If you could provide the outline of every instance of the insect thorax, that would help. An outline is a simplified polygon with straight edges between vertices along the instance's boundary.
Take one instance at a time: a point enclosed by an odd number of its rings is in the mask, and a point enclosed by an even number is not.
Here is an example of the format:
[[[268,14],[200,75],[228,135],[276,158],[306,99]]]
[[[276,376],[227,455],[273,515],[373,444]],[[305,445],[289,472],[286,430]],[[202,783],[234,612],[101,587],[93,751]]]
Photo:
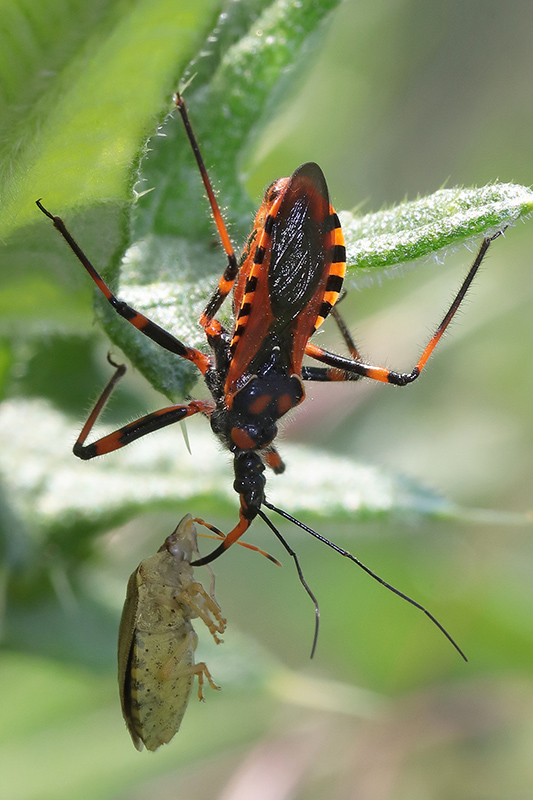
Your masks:
[[[218,407],[211,416],[211,427],[231,452],[262,450],[272,442],[278,433],[277,421],[285,414],[301,402],[304,392],[301,380],[296,376],[271,372],[265,375],[252,375],[231,399],[231,406]]]

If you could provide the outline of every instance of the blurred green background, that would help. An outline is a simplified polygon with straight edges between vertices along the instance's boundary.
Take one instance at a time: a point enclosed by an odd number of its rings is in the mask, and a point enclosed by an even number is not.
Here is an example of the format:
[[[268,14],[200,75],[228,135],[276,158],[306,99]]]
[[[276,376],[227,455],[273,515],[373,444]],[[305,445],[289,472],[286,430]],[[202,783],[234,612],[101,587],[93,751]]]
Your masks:
[[[121,719],[115,675],[115,638],[127,578],[139,561],[153,552],[188,510],[228,530],[236,521],[237,497],[219,501],[216,494],[193,501],[140,499],[137,513],[114,511],[107,495],[115,492],[115,473],[90,463],[83,466],[85,514],[67,510],[81,488],[69,451],[89,405],[106,378],[106,339],[94,325],[90,287],[45,224],[21,197],[46,194],[52,209],[67,218],[62,191],[79,207],[76,233],[99,265],[111,259],[126,235],[122,207],[132,185],[130,165],[176,86],[174,81],[216,21],[217,5],[170,4],[184,16],[170,23],[164,2],[55,6],[55,37],[39,35],[35,2],[2,3],[3,136],[12,149],[4,168],[1,345],[5,489],[0,501],[6,606],[4,643],[0,656],[0,788],[7,800],[219,798],[323,798],[377,800],[530,798],[533,788],[531,761],[533,644],[530,511],[533,452],[531,343],[533,339],[530,223],[519,224],[495,243],[465,306],[420,381],[405,390],[371,384],[309,387],[308,400],[284,431],[284,441],[317,447],[311,469],[320,476],[320,451],[352,459],[436,492],[457,506],[456,513],[425,513],[419,502],[410,514],[393,507],[389,513],[298,515],[433,611],[468,653],[466,666],[426,618],[298,530],[279,525],[299,555],[307,579],[321,602],[322,626],[316,658],[309,663],[313,612],[288,560],[258,522],[248,538],[284,560],[283,571],[239,547],[216,563],[217,597],[229,623],[224,645],[215,650],[202,630],[200,655],[223,690],[200,705],[193,696],[179,736],[155,755],[135,752]],[[531,183],[533,6],[525,1],[345,0],[315,36],[313,50],[292,92],[271,115],[242,165],[255,203],[267,183],[309,159],[322,165],[336,209],[359,207],[363,213],[448,186],[504,181]],[[375,363],[410,370],[474,255],[464,247],[443,259],[351,291],[342,306],[362,352]],[[63,76],[56,92],[76,86],[80,142],[91,124],[101,138],[99,168],[66,149],[50,170],[16,179],[19,163],[39,159],[40,138],[28,142],[23,131],[35,132],[44,113],[38,90],[54,69]],[[111,62],[121,35],[138,26],[128,81],[113,85],[104,116],[92,112],[80,87],[90,72],[95,46],[105,35]],[[115,425],[166,403],[132,370],[105,420]],[[199,448],[204,420],[188,426],[194,459],[207,458]],[[175,468],[164,453],[153,460],[161,480],[172,481]],[[22,511],[8,481],[15,474],[30,508]],[[15,451],[4,446],[15,426],[26,443]],[[194,476],[190,460],[176,433],[176,456]],[[123,142],[106,128],[115,118],[127,132]],[[51,415],[34,416],[35,404],[46,399]],[[142,45],[140,18],[155,25]],[[148,106],[144,82],[157,72]],[[63,131],[68,121],[57,114],[55,124]],[[28,69],[12,73],[17,57]],[[231,492],[231,466],[222,479]],[[178,60],[171,37],[183,48]],[[160,52],[152,64],[141,56]]]

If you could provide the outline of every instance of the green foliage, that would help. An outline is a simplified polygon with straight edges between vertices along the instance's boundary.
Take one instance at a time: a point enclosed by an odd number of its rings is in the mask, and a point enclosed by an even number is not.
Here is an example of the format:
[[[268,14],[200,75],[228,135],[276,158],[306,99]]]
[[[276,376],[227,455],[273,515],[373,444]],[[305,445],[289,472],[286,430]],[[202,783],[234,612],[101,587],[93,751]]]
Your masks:
[[[512,184],[500,184],[496,183],[477,189],[443,189],[425,198],[400,204],[390,209],[360,217],[354,212],[341,212],[341,220],[347,243],[347,260],[350,272],[355,281],[364,281],[365,273],[369,276],[378,269],[390,269],[396,264],[412,261],[483,235],[489,236],[514,224],[533,210],[533,193],[529,188]]]

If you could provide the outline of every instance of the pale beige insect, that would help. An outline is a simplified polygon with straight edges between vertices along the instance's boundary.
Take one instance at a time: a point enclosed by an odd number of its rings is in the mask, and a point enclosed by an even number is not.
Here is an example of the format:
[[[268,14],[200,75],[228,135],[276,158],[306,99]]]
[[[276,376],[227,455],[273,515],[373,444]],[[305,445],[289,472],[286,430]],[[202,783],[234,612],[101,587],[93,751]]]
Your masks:
[[[130,577],[119,630],[118,657],[120,695],[124,719],[137,749],[142,750],[143,744],[152,751],[164,743],[168,743],[179,729],[191,695],[194,677],[198,677],[198,696],[202,701],[204,677],[213,689],[219,689],[213,680],[205,663],[195,663],[194,656],[198,639],[190,620],[199,617],[205,623],[217,643],[221,641],[216,633],[224,633],[226,623],[216,602],[194,578],[190,561],[197,551],[196,530],[191,515],[186,515],[181,521],[174,532],[168,537],[156,555],[144,560]]]

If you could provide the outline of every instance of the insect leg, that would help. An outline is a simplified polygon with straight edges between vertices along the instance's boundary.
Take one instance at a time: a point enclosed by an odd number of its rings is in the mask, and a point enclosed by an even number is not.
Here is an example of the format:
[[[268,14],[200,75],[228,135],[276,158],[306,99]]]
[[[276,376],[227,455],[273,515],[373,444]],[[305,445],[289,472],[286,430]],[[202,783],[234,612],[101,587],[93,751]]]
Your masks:
[[[285,470],[285,465],[274,445],[270,445],[261,452],[261,458],[268,467],[272,469],[275,474],[282,474]]]
[[[333,306],[330,312],[331,317],[334,319],[345,343],[351,355],[354,360],[360,361],[361,357],[355,344],[351,334],[346,324],[340,314],[336,306]],[[346,297],[344,293],[337,302],[339,302]]]
[[[188,404],[183,404],[166,407],[136,420],[86,446],[86,440],[98,418],[106,402],[117,383],[125,373],[126,369],[125,365],[117,365],[108,357],[109,361],[116,369],[91,412],[74,445],[73,451],[76,456],[85,460],[119,449],[149,433],[180,421],[191,415],[198,413],[210,414],[214,407],[212,403],[203,401],[192,401]]]
[[[199,662],[191,666],[190,671],[197,675],[198,681],[198,697],[200,701],[204,701],[203,688],[204,676],[213,690],[220,690],[221,687],[214,682],[205,662]]]
[[[227,266],[220,280],[217,288],[208,303],[200,319],[200,324],[207,329],[212,319],[233,287],[239,268],[235,254],[205,166],[198,143],[190,122],[185,102],[179,93],[175,93],[173,99],[180,114],[196,160],[209,201],[218,232],[228,260]]]
[[[302,366],[301,375],[302,380],[321,382],[348,381],[356,381],[361,379],[362,375],[342,369],[331,367],[332,368],[324,367]]]
[[[114,295],[70,233],[61,218],[50,213],[38,199],[37,206],[48,217],[84,267],[96,285],[117,313],[149,338],[165,349],[194,363],[204,375],[211,365],[209,357],[194,348],[188,347],[181,342],[168,332],[124,302],[120,300]]]
[[[261,509],[259,508],[257,512],[267,525],[275,534],[289,554],[294,560],[301,584],[313,602],[315,607],[315,629],[311,653],[311,658],[313,657],[316,647],[318,637],[319,621],[320,615],[318,601],[308,585],[304,577],[296,554]],[[191,563],[192,566],[199,566],[204,565],[212,561],[224,553],[227,548],[244,534],[252,521],[245,519],[241,508],[240,520],[238,524],[225,538],[221,545],[205,557]],[[199,524],[206,525],[202,520],[197,519],[194,521]],[[216,531],[211,525],[205,526]]]
[[[204,701],[203,690],[204,676],[213,690],[220,690],[220,687],[214,682],[205,662],[200,662],[184,665],[182,662],[188,651],[195,651],[197,638],[195,633],[190,632],[183,641],[180,647],[175,651],[170,659],[162,665],[160,675],[161,681],[169,681],[195,674],[198,679],[198,697],[200,701]]]
[[[349,376],[354,375],[400,386],[404,386],[414,381],[420,374],[455,314],[466,294],[476,274],[491,243],[501,235],[501,231],[492,236],[484,238],[474,261],[452,304],[411,372],[407,373],[393,371],[387,368],[363,363],[358,360],[350,360],[324,350],[311,343],[306,346],[306,354],[335,369],[322,372],[308,373],[304,379],[311,380],[354,380]],[[345,373],[344,379],[341,372]]]
[[[186,603],[192,610],[204,623],[209,630],[215,641],[218,645],[222,641],[217,635],[217,633],[224,634],[226,627],[226,619],[222,617],[221,611],[215,600],[207,593],[202,585],[198,582],[193,582],[186,588],[184,588],[180,597],[180,602]]]

